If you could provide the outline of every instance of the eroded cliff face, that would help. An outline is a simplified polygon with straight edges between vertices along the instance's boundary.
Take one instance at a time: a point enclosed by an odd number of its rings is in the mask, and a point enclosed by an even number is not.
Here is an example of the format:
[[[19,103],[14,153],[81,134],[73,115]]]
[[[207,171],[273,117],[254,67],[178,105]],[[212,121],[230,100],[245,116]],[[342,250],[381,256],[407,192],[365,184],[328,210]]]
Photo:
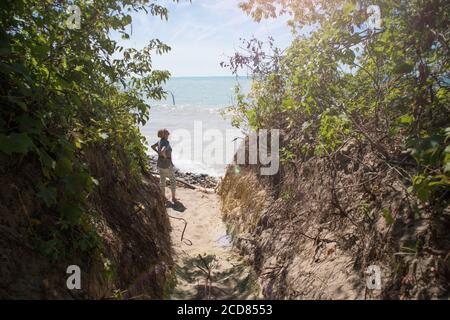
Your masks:
[[[315,157],[283,165],[277,176],[268,177],[260,176],[258,166],[245,166],[231,165],[219,187],[224,219],[228,223],[235,242],[243,254],[249,258],[260,277],[265,299],[411,299],[448,298],[450,278],[450,216],[448,208],[438,209],[421,204],[407,189],[406,181],[401,174],[375,156],[369,147],[349,141],[337,152],[327,157]],[[366,284],[367,276],[366,271],[371,264],[381,267],[381,290],[368,290]],[[408,172],[408,167],[404,165],[403,172]]]
[[[106,152],[100,148],[87,151],[85,156],[91,175],[99,181],[99,185],[90,196],[86,210],[91,215],[95,233],[100,237],[100,244],[98,248],[83,254],[69,255],[53,260],[36,248],[33,237],[40,225],[45,224],[47,229],[58,228],[57,216],[48,212],[36,201],[34,183],[37,179],[36,163],[25,161],[18,167],[1,166],[0,201],[0,297],[10,299],[99,299],[120,298],[163,299],[170,268],[172,263],[169,221],[156,179],[151,176],[145,176],[143,180],[126,184],[126,176],[116,170],[110,157],[105,156]],[[69,265],[78,265],[81,270],[81,290],[68,290],[66,284],[69,275],[65,272]]]

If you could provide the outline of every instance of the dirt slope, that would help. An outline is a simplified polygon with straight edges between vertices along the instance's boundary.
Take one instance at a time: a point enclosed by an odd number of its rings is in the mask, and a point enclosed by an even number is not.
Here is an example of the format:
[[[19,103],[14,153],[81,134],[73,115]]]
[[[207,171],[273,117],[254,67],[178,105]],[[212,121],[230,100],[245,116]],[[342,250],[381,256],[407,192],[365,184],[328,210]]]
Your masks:
[[[329,159],[315,157],[287,165],[282,165],[279,173],[275,176],[266,177],[258,175],[258,166],[230,166],[219,187],[224,219],[232,228],[234,242],[243,254],[249,258],[262,283],[262,291],[265,298],[276,299],[413,299],[449,298],[450,277],[450,214],[449,207],[438,213],[423,205],[407,191],[407,186],[399,173],[377,158],[367,146],[349,143]],[[382,290],[367,290],[366,285],[367,276],[366,271],[370,265],[378,265],[381,269]]]
[[[94,223],[102,245],[95,251],[81,255],[65,255],[54,261],[47,257],[36,247],[34,238],[39,228],[44,227],[48,230],[55,230],[59,228],[57,215],[40,206],[35,197],[34,182],[38,180],[35,163],[24,160],[20,166],[9,167],[3,163],[0,167],[0,253],[0,298],[7,299],[87,299],[131,298],[152,299],[163,298],[166,282],[166,274],[172,264],[170,236],[170,225],[156,179],[150,176],[139,182],[130,185],[120,175],[124,174],[116,170],[106,151],[99,149],[86,153],[85,157],[92,175],[99,181],[99,186],[89,199],[88,212],[98,217]],[[70,265],[78,265],[81,270],[81,290],[68,290],[66,286],[67,275],[66,268]],[[61,255],[65,253],[62,248]]]

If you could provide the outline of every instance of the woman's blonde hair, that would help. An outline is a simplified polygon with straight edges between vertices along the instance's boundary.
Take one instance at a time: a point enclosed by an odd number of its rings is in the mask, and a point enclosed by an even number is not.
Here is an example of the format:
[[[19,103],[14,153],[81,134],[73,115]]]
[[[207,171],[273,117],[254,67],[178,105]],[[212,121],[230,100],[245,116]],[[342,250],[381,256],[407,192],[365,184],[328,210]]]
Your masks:
[[[169,131],[168,130],[164,128],[165,129],[162,129],[158,130],[158,135],[157,133],[158,138],[162,138],[167,135],[169,135]]]

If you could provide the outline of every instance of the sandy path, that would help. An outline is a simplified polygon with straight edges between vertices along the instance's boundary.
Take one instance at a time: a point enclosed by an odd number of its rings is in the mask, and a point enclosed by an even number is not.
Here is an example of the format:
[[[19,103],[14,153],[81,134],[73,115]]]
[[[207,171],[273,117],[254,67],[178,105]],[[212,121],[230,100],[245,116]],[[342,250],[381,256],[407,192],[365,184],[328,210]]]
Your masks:
[[[251,270],[234,250],[231,245],[226,232],[226,227],[221,219],[219,197],[215,194],[209,194],[199,191],[182,188],[178,188],[177,193],[180,203],[167,208],[168,214],[173,217],[182,218],[188,222],[184,235],[184,241],[180,241],[185,222],[171,218],[172,231],[171,235],[175,253],[175,260],[176,266],[175,271],[177,283],[171,295],[171,299],[253,299],[258,298],[259,287]]]

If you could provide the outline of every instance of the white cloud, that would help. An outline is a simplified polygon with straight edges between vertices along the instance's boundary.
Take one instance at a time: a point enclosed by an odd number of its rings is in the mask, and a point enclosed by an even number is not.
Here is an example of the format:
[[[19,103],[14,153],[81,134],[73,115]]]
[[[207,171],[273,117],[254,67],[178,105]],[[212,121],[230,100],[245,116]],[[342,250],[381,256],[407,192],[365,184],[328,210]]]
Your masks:
[[[269,20],[264,20],[260,23],[255,22],[238,7],[240,0],[192,0],[192,4],[188,1],[181,0],[177,5],[170,0],[159,1],[169,8],[169,21],[162,21],[158,18],[145,15],[145,13],[135,14],[133,18],[133,34],[130,40],[126,41],[120,40],[121,46],[141,48],[153,38],[158,38],[172,47],[172,52],[163,56],[157,56],[153,57],[155,67],[162,69],[168,69],[174,76],[203,75],[222,75],[229,74],[228,70],[224,70],[219,66],[220,62],[226,60],[226,56],[234,53],[236,47],[240,45],[239,39],[255,36],[264,40],[270,35],[279,40],[282,47],[291,41],[289,29],[286,25],[286,18],[280,18]]]

